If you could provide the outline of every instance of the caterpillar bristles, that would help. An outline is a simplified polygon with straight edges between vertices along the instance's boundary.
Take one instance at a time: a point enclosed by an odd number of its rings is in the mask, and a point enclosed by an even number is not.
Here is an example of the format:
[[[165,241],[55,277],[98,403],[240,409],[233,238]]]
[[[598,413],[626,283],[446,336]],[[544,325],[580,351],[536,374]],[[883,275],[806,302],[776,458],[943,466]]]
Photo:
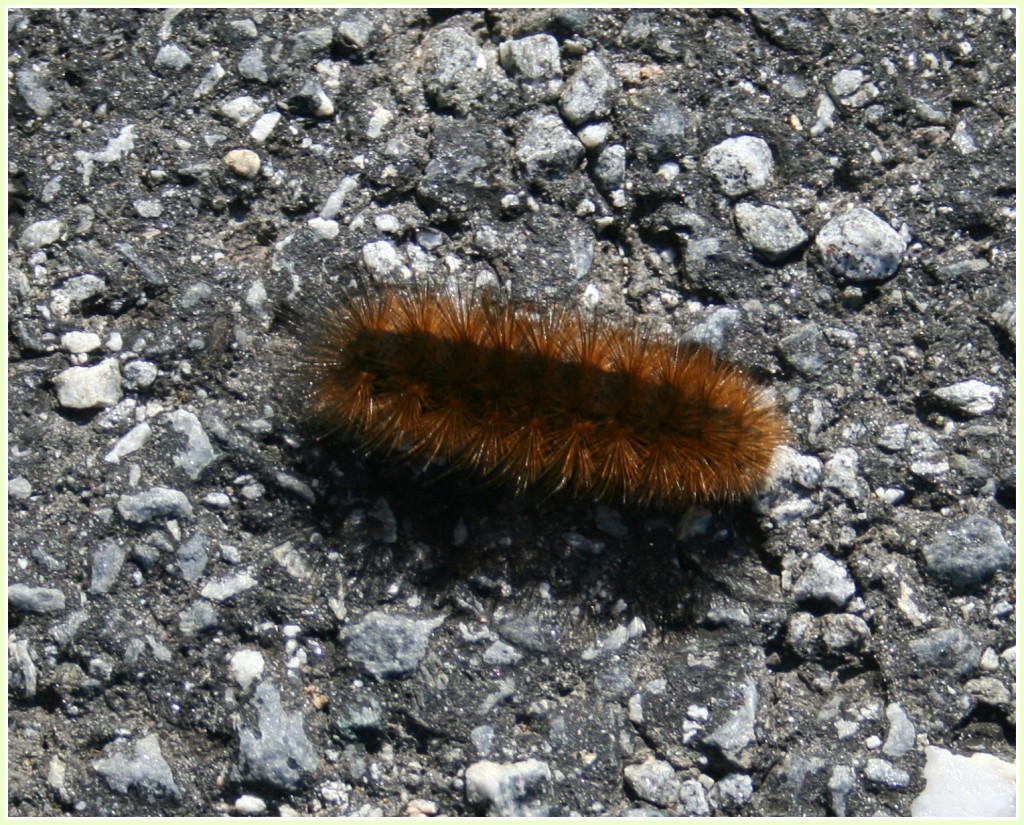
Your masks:
[[[354,436],[372,451],[402,451],[427,462],[443,457],[451,467],[509,483],[518,491],[534,488],[634,505],[679,508],[695,502],[731,502],[754,494],[765,484],[775,450],[787,440],[787,429],[779,408],[748,374],[704,347],[680,344],[636,326],[624,327],[567,308],[544,311],[481,294],[465,296],[419,287],[388,286],[341,300],[317,313],[304,340],[301,360],[312,416],[324,430]]]

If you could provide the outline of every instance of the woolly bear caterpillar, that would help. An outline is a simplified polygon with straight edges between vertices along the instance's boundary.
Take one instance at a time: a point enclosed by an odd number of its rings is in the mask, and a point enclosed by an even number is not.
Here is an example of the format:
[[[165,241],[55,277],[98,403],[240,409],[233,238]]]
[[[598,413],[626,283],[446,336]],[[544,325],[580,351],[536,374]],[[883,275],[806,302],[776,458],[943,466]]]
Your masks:
[[[313,416],[326,428],[356,436],[368,447],[391,452],[403,447],[422,459],[446,458],[451,465],[512,483],[518,490],[535,487],[639,505],[678,507],[697,501],[733,501],[753,494],[765,483],[775,449],[786,441],[787,429],[780,410],[750,376],[704,347],[687,345],[563,309],[546,312],[482,296],[457,296],[418,288],[387,287],[340,301],[312,320],[303,358]]]

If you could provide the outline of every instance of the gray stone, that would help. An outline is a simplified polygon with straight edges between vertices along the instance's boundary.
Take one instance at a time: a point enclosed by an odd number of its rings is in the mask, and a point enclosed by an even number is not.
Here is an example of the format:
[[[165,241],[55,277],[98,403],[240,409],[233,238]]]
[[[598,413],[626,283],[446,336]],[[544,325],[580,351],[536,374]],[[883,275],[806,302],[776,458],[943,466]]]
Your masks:
[[[16,73],[15,78],[18,92],[33,113],[40,117],[47,117],[52,113],[54,106],[52,98],[38,73],[31,69],[22,69]]]
[[[44,246],[50,245],[60,239],[65,229],[64,224],[59,219],[53,218],[33,222],[29,224],[22,230],[19,240],[19,247],[28,254]]]
[[[328,26],[323,26],[314,28],[302,30],[296,33],[292,42],[292,56],[296,62],[308,61],[318,54],[326,54],[330,49],[333,43],[334,35],[332,28]]]
[[[444,119],[435,126],[433,156],[427,165],[418,186],[418,193],[427,200],[448,208],[467,211],[479,208],[492,209],[496,207],[501,194],[506,191],[505,174],[510,166],[509,148],[505,137],[497,129]]]
[[[736,206],[734,212],[737,225],[743,236],[755,250],[770,260],[778,260],[792,254],[807,241],[808,235],[798,224],[792,211],[767,205],[759,206],[747,203],[741,203]]]
[[[297,478],[287,473],[280,472],[274,474],[274,480],[281,489],[290,493],[300,499],[310,504],[315,502],[316,496],[313,490],[309,485]]]
[[[886,706],[886,718],[889,722],[889,732],[886,736],[886,741],[882,748],[882,752],[889,756],[898,757],[910,752],[913,748],[917,733],[914,729],[913,724],[907,716],[906,711],[895,702],[892,702]]]
[[[199,478],[204,470],[215,460],[216,456],[205,430],[196,415],[184,410],[176,410],[165,415],[174,431],[185,436],[186,440],[185,449],[174,456],[173,463],[183,470],[190,479],[195,480]]]
[[[737,765],[745,767],[747,761],[742,755],[743,751],[755,742],[755,725],[759,700],[759,694],[756,683],[749,677],[740,688],[741,700],[739,705],[722,724],[704,736],[703,740],[706,744],[717,748],[725,758]]]
[[[265,814],[267,810],[267,803],[260,797],[248,794],[243,794],[236,799],[234,805],[235,812],[244,816],[259,816]]]
[[[793,650],[805,658],[812,659],[820,655],[821,637],[821,626],[819,620],[810,613],[802,612],[796,612],[789,617],[786,624],[786,641]]]
[[[859,458],[854,448],[840,448],[834,451],[832,458],[825,463],[824,468],[823,485],[838,491],[848,499],[855,500],[861,497],[863,490],[859,475]]]
[[[421,620],[374,611],[366,615],[361,622],[343,631],[342,638],[347,644],[348,657],[359,663],[377,679],[408,676],[415,671],[426,652],[431,634],[444,622],[443,618]]]
[[[134,360],[125,364],[122,382],[125,388],[131,391],[146,389],[150,387],[156,379],[158,372],[156,365],[148,361],[140,360]]]
[[[383,729],[383,720],[381,704],[374,698],[370,697],[366,699],[357,700],[346,705],[342,712],[335,716],[332,724],[345,739],[355,740],[365,735],[379,735]]]
[[[467,801],[473,806],[486,806],[490,815],[504,817],[547,816],[549,808],[543,802],[542,797],[552,780],[551,771],[547,763],[534,759],[513,763],[497,763],[486,760],[472,764],[465,770],[465,789]]]
[[[911,640],[909,646],[911,653],[920,665],[949,671],[956,676],[963,676],[975,670],[982,649],[976,644],[967,631],[959,627],[944,627],[931,630],[922,636]]]
[[[58,374],[54,379],[58,402],[62,407],[70,409],[89,409],[113,406],[123,397],[119,364],[116,359],[110,358],[92,367],[71,367]]]
[[[208,562],[209,557],[208,553],[209,541],[205,533],[198,531],[186,541],[180,544],[176,554],[178,566],[183,579],[189,583],[195,583],[201,578]]]
[[[678,811],[680,815],[691,817],[706,817],[710,815],[710,807],[706,789],[697,779],[688,779],[680,782]]]
[[[470,733],[470,738],[476,751],[478,756],[485,757],[489,755],[493,746],[495,732],[493,727],[489,725],[480,725],[472,729]]]
[[[258,583],[247,570],[226,575],[208,582],[204,585],[200,592],[203,597],[214,602],[225,602],[257,586]]]
[[[239,746],[238,773],[245,784],[268,785],[281,790],[295,791],[312,778],[320,764],[304,730],[301,711],[288,712],[284,709],[278,687],[269,682],[263,682],[256,689],[248,707],[256,712],[256,724],[254,728],[239,724]]]
[[[127,752],[122,742],[115,742],[103,749],[104,757],[92,763],[93,770],[104,778],[112,791],[124,795],[136,793],[150,803],[160,800],[168,800],[175,803],[181,802],[181,790],[175,781],[171,768],[160,749],[160,737],[154,732],[135,743],[134,751]]]
[[[716,782],[709,792],[709,800],[716,811],[727,813],[740,809],[753,795],[753,785],[751,777],[745,774],[733,773]]]
[[[1000,387],[986,384],[978,380],[972,379],[935,389],[932,393],[935,398],[958,413],[965,416],[978,416],[991,413],[1004,393]]]
[[[999,679],[989,676],[984,676],[966,681],[964,689],[980,702],[1004,709],[1010,706],[1013,697],[1008,687]]]
[[[463,115],[475,100],[479,98],[484,87],[486,62],[482,50],[473,36],[460,28],[448,27],[439,30],[435,29],[427,36],[422,49],[423,60],[421,70],[426,95],[442,109],[451,109]]]
[[[831,90],[834,95],[838,97],[844,97],[855,93],[865,81],[865,76],[863,72],[858,69],[842,69],[834,74],[831,80]]]
[[[893,765],[888,761],[880,758],[869,758],[863,770],[864,776],[871,782],[893,790],[897,790],[907,786],[911,780],[908,772]]]
[[[865,621],[858,616],[847,614],[828,614],[820,618],[821,639],[827,651],[831,653],[854,652],[862,650],[871,636],[870,628]]]
[[[8,480],[8,494],[9,498],[23,501],[29,499],[32,493],[32,486],[30,481],[22,476],[19,476]]]
[[[664,808],[674,805],[679,798],[680,784],[670,763],[662,760],[653,759],[644,763],[625,767],[624,774],[626,782],[634,794],[641,799]]]
[[[991,316],[996,325],[1010,338],[1011,342],[1016,343],[1016,316],[1015,299],[1011,299],[1004,302]]]
[[[585,152],[581,143],[564,125],[560,118],[553,114],[544,113],[532,116],[517,141],[515,152],[517,159],[524,165],[524,177],[529,181],[534,182],[549,178],[558,178],[567,175],[576,169]]]
[[[261,113],[262,110],[259,104],[250,96],[241,96],[225,102],[220,108],[220,113],[225,117],[239,125],[244,123]]]
[[[185,494],[178,490],[157,486],[141,493],[121,495],[117,504],[118,513],[127,521],[138,524],[176,519],[191,519],[193,514],[192,506]]]
[[[505,665],[516,664],[521,660],[522,656],[515,648],[499,640],[491,644],[483,653],[482,658],[485,663],[491,665]]]
[[[339,37],[343,43],[357,50],[365,49],[369,43],[374,30],[374,24],[368,17],[358,13],[348,13],[348,16],[339,23],[337,29]]]
[[[310,117],[323,118],[330,117],[335,111],[334,103],[319,84],[312,80],[308,80],[302,84],[300,88],[289,95],[286,100],[286,106],[289,111],[301,117]]]
[[[597,674],[594,680],[594,686],[603,694],[620,697],[625,696],[634,691],[635,687],[627,669],[621,665],[612,664]]]
[[[857,591],[844,564],[820,553],[813,556],[804,571],[794,584],[793,595],[797,602],[802,604],[807,602],[826,603],[836,608],[843,608]]]
[[[739,310],[729,307],[715,307],[703,321],[690,328],[682,337],[682,342],[697,344],[707,347],[716,351],[721,351],[734,331],[738,329],[742,321],[742,314]]]
[[[607,117],[611,112],[620,91],[620,83],[606,68],[603,61],[596,54],[588,53],[582,59],[580,65],[566,83],[561,92],[560,105],[563,116],[575,126],[594,119]]]
[[[638,109],[635,113],[635,132],[633,136],[634,152],[653,163],[668,159],[681,157],[686,154],[686,137],[689,131],[689,120],[685,113],[675,104],[669,95],[653,94],[644,97],[637,103]]]
[[[187,51],[175,44],[170,43],[162,46],[157,53],[155,60],[155,67],[159,69],[173,71],[180,71],[188,67],[192,61]]]
[[[709,150],[704,159],[704,165],[707,170],[717,181],[723,192],[730,197],[736,197],[765,188],[770,180],[774,164],[770,147],[763,139],[748,134],[724,140]]]
[[[11,584],[8,588],[8,602],[10,606],[20,610],[39,614],[55,614],[65,611],[65,597],[62,591],[55,588],[37,587],[21,584]]]
[[[593,168],[593,173],[602,187],[607,191],[620,189],[624,186],[626,165],[626,148],[620,144],[613,144],[604,148],[598,155]]]
[[[93,554],[89,592],[93,594],[103,594],[109,592],[115,583],[123,564],[126,555],[124,550],[117,542],[110,540],[102,541]]]
[[[805,377],[814,377],[821,374],[824,370],[829,348],[819,326],[813,322],[802,325],[780,341],[781,354],[787,364]]]
[[[499,57],[502,67],[511,75],[518,78],[525,89],[543,100],[553,99],[557,94],[561,86],[562,71],[560,53],[557,40],[549,34],[538,34],[503,42],[499,46]]]
[[[264,83],[268,81],[269,75],[265,61],[263,50],[257,47],[254,47],[244,52],[238,62],[238,70],[241,77],[250,80],[256,80]]]
[[[869,210],[861,208],[855,208],[828,222],[818,233],[815,242],[818,251],[827,268],[835,274],[856,281],[881,281],[889,278],[897,271],[906,250],[906,244],[898,232],[887,223]]]
[[[130,430],[116,442],[114,446],[104,457],[104,461],[114,464],[119,463],[124,456],[132,454],[146,445],[151,438],[152,430],[148,422],[141,422]]]
[[[923,553],[927,567],[934,574],[958,586],[968,586],[986,581],[1000,571],[1011,569],[1014,561],[1014,550],[1005,540],[999,525],[984,516],[973,515],[938,532],[924,548]]]
[[[179,613],[179,628],[185,635],[198,635],[204,632],[214,630],[220,626],[219,614],[215,607],[206,601],[198,600],[190,605]]]
[[[846,800],[850,792],[857,787],[854,769],[846,765],[837,765],[833,769],[828,781],[828,788],[831,796],[832,812],[836,817],[846,817]]]
[[[641,617],[635,617],[626,625],[619,625],[607,634],[582,651],[581,658],[585,661],[591,661],[607,657],[621,650],[629,641],[642,635],[646,632],[646,627]]]
[[[136,212],[140,217],[147,218],[155,218],[160,217],[163,213],[163,207],[159,200],[143,199],[138,199],[132,202]]]
[[[13,677],[9,683],[9,689],[19,688],[22,696],[30,700],[37,694],[38,673],[28,641],[21,639],[8,646],[11,668],[11,677]]]

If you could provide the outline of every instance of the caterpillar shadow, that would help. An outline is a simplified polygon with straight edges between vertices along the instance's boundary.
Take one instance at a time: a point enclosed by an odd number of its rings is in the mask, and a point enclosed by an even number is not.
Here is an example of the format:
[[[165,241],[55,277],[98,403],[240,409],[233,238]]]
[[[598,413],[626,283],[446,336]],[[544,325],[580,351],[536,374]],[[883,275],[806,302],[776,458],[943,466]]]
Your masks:
[[[479,604],[486,610],[509,601],[526,608],[540,593],[574,605],[596,620],[641,617],[654,632],[703,623],[715,605],[740,600],[749,588],[738,587],[736,572],[748,562],[758,563],[765,540],[760,521],[748,503],[709,510],[694,508],[684,514],[629,508],[610,508],[562,494],[515,493],[506,486],[483,482],[431,467],[418,472],[407,463],[369,458],[347,462],[340,478],[334,461],[319,455],[305,469],[334,480],[312,514],[318,532],[344,540],[346,568],[368,601],[384,601],[396,581],[408,581],[440,608],[468,610],[467,603]],[[352,513],[356,515],[358,536],[353,536]]]

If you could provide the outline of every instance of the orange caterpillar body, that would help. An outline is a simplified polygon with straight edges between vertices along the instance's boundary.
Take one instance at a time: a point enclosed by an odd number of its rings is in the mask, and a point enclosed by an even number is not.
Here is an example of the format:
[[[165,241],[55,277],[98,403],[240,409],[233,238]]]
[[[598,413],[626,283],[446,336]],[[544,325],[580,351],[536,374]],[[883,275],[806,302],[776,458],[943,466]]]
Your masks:
[[[682,345],[563,309],[548,313],[495,301],[395,288],[341,302],[323,314],[307,350],[313,411],[326,426],[354,433],[371,447],[395,450],[404,447],[426,460],[444,456],[451,464],[512,482],[519,490],[534,485],[614,501],[657,506],[680,506],[696,501],[731,501],[755,493],[765,482],[774,451],[787,437],[781,412],[753,379],[706,348]]]

